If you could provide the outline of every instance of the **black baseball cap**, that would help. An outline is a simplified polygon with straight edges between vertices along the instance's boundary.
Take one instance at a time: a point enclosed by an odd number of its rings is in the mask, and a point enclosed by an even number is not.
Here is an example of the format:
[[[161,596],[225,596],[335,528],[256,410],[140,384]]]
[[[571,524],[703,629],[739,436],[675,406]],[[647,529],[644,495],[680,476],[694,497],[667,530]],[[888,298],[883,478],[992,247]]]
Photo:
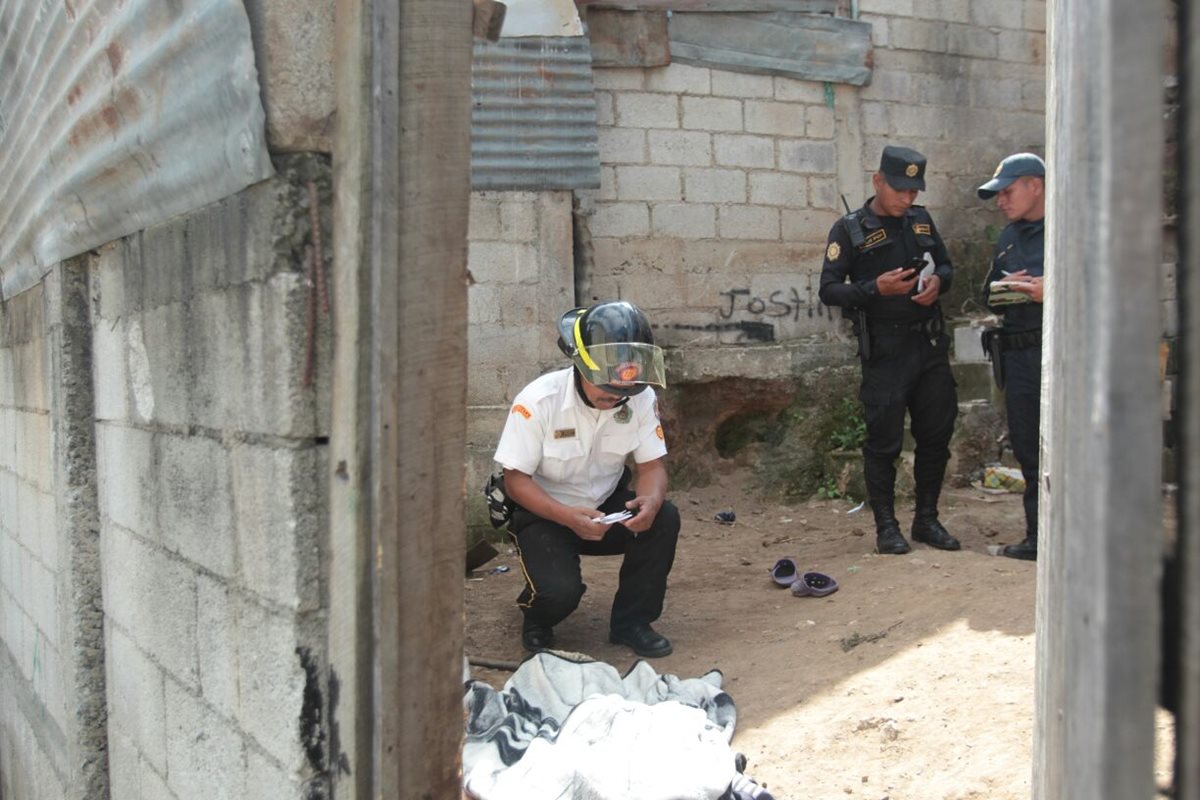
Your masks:
[[[897,190],[905,190],[914,189],[922,191],[926,188],[924,177],[926,162],[925,156],[915,150],[906,147],[889,145],[883,149],[879,170],[890,187]]]
[[[1045,177],[1045,163],[1040,157],[1032,153],[1023,152],[1011,155],[1003,159],[997,167],[991,179],[979,187],[977,191],[978,196],[983,199],[989,199],[1010,185],[1019,177],[1028,176]]]

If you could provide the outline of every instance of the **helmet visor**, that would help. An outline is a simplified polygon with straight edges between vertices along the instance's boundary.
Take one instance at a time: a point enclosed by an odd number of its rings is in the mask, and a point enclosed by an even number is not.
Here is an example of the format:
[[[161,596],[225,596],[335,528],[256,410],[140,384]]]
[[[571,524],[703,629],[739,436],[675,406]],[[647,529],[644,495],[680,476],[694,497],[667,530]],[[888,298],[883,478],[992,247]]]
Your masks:
[[[589,347],[579,347],[573,359],[583,378],[594,385],[601,385],[619,394],[633,394],[639,392],[649,383],[665,389],[665,370],[662,350],[659,346],[638,342],[593,345]]]

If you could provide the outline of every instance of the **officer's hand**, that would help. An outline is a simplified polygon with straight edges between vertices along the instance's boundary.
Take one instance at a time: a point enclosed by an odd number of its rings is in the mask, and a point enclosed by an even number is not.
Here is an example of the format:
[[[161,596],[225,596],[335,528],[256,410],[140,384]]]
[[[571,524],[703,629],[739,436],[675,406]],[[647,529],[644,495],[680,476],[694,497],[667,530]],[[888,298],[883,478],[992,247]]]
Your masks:
[[[601,524],[591,521],[603,515],[596,510],[584,508],[570,508],[571,515],[566,523],[579,538],[590,541],[600,541],[611,526],[611,524]]]
[[[918,271],[908,267],[903,267],[887,271],[878,276],[876,280],[876,286],[880,295],[899,295],[908,294],[917,281]]]
[[[932,274],[926,278],[924,290],[912,297],[913,302],[917,303],[923,306],[928,306],[934,303],[938,298],[940,290],[940,277],[935,274]]]
[[[635,534],[646,531],[653,523],[662,505],[662,500],[656,496],[637,496],[625,504],[628,509],[635,511],[635,516],[621,524]]]
[[[1044,299],[1044,286],[1042,277],[1031,277],[1026,280],[1012,283],[1011,288],[1030,297],[1033,302],[1039,303],[1043,303]],[[1008,280],[1011,281],[1014,276],[1010,276]]]

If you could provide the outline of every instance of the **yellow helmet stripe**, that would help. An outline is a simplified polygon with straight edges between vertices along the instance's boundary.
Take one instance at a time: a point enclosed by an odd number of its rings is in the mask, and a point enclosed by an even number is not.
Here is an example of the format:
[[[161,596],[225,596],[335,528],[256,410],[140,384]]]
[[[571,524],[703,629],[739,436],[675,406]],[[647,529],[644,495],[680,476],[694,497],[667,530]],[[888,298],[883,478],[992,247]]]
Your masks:
[[[574,329],[574,338],[577,350],[585,365],[590,369],[596,372],[599,372],[599,367],[593,360],[588,352],[586,347],[582,340],[581,333],[581,326],[582,314],[576,318]]]

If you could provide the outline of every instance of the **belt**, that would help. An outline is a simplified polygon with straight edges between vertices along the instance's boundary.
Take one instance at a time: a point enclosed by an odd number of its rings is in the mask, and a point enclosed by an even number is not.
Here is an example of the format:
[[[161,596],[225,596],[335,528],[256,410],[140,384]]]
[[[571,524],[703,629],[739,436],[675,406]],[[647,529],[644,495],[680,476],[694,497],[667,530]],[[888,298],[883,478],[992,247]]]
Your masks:
[[[930,320],[902,323],[870,321],[868,327],[872,335],[901,335],[909,333],[928,333],[934,321]]]
[[[1042,329],[1035,329],[1035,330],[1011,333],[1001,332],[1000,337],[1002,349],[1006,351],[1015,350],[1020,350],[1040,346],[1042,342]]]

